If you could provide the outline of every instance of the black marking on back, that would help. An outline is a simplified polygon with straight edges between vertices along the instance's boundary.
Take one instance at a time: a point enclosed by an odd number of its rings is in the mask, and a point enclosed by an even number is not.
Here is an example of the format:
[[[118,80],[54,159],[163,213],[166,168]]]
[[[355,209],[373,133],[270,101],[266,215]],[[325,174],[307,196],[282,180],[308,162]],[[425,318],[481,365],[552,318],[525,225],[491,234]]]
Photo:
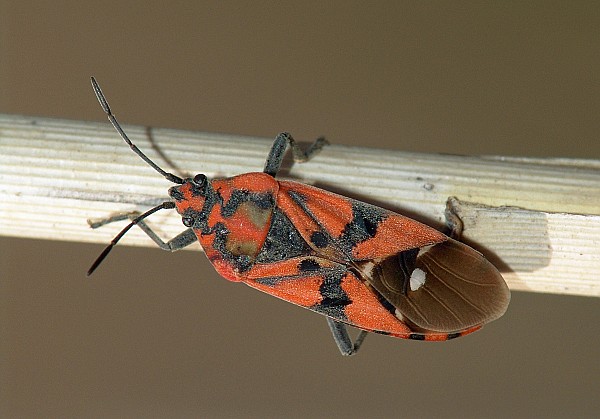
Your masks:
[[[250,257],[246,255],[236,255],[231,253],[227,248],[227,240],[229,232],[225,225],[219,222],[212,228],[209,234],[215,234],[215,238],[213,242],[213,247],[219,252],[223,259],[234,265],[238,272],[243,272],[248,270],[253,264],[253,263]]]
[[[230,217],[235,213],[240,205],[245,202],[251,202],[257,206],[260,209],[266,210],[275,207],[274,197],[270,192],[262,193],[250,192],[246,190],[236,189],[235,188],[226,204],[222,205],[221,214],[224,218]]]
[[[330,269],[324,276],[324,280],[319,290],[323,300],[319,303],[309,308],[313,310],[338,320],[347,321],[347,317],[344,310],[346,306],[352,303],[352,301],[341,286],[342,281],[346,273],[345,269],[342,268],[338,269]]]
[[[347,225],[338,239],[333,239],[310,210],[306,204],[306,198],[303,194],[292,190],[287,193],[297,205],[319,225],[321,231],[313,232],[310,238],[311,243],[318,248],[323,248],[328,246],[332,240],[334,245],[338,246],[347,257],[351,260],[352,249],[359,243],[363,242],[373,237],[377,234],[378,225],[387,217],[388,211],[378,207],[358,201],[352,200],[352,209],[353,215],[352,219]]]
[[[311,243],[315,245],[318,248],[323,248],[327,247],[329,243],[329,239],[327,235],[322,232],[318,231],[314,231],[311,235],[310,239]]]
[[[257,283],[269,286],[275,286],[282,282],[301,280],[310,276],[322,277],[323,281],[319,289],[320,294],[322,299],[319,303],[307,308],[335,319],[339,321],[348,321],[344,311],[346,306],[352,303],[352,301],[343,289],[341,285],[343,279],[346,274],[346,267],[342,265],[337,265],[333,267],[322,267],[314,258],[305,258],[299,265],[299,274],[291,276],[281,276],[265,277],[256,279]]]
[[[306,207],[306,197],[301,193],[293,190],[289,190],[288,193],[291,198],[299,205],[300,205],[302,209],[312,216]]]
[[[375,236],[377,232],[377,226],[387,217],[387,211],[371,205],[353,200],[352,206],[353,214],[353,218],[346,226],[339,239],[341,247],[346,254],[351,254],[352,249],[356,244],[361,243]]]
[[[312,244],[318,249],[322,249],[327,247],[333,239],[327,233],[319,221],[309,209],[306,204],[306,198],[303,194],[293,190],[287,192],[290,197],[302,210],[306,214],[320,227],[320,231],[313,231],[309,239]]]
[[[270,228],[265,241],[259,253],[256,258],[256,263],[272,263],[304,255],[309,255],[313,253],[311,249],[300,235],[292,223],[278,208],[274,208]]]
[[[215,230],[209,228],[207,223],[209,215],[212,211],[220,196],[212,189],[211,185],[207,182],[204,186],[205,197],[204,204],[200,212],[193,208],[187,208],[182,215],[182,218],[189,218],[193,219],[192,228],[201,232],[201,234],[211,234]],[[174,187],[170,189],[169,194],[175,199],[180,196],[184,199],[183,195]]]
[[[320,271],[321,267],[317,261],[313,259],[303,259],[300,263],[298,267],[298,270],[303,273],[310,272],[315,272]]]

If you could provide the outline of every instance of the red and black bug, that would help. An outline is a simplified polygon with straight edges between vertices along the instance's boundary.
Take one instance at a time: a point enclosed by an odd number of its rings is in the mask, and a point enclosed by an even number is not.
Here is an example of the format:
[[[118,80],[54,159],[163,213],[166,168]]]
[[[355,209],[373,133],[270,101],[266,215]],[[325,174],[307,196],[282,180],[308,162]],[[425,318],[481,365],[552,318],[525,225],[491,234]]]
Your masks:
[[[108,118],[123,139],[137,155],[168,180],[177,185],[169,189],[170,200],[138,216],[115,237],[90,268],[88,275],[93,272],[123,235],[134,225],[138,225],[161,249],[175,251],[198,241],[218,273],[230,281],[243,282],[252,287],[326,316],[335,341],[343,355],[351,355],[358,350],[368,331],[408,339],[442,341],[468,334],[500,316],[506,311],[510,298],[508,287],[497,269],[474,249],[414,220],[378,207],[297,182],[275,180],[287,147],[291,148],[295,161],[306,161],[323,147],[325,140],[319,139],[306,151],[302,151],[288,132],[277,135],[262,172],[248,173],[228,178],[210,180],[203,174],[183,179],[160,168],[131,142],[117,121],[96,81],[92,78],[93,89]],[[165,243],[143,220],[157,210],[175,208],[187,230]],[[362,331],[353,343],[345,325],[357,327]]]

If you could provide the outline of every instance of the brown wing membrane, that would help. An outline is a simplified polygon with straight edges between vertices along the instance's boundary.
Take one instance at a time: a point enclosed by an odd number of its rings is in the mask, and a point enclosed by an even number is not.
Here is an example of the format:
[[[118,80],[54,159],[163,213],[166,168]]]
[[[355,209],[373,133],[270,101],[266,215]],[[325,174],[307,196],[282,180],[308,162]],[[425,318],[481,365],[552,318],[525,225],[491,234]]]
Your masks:
[[[510,292],[503,278],[493,265],[478,252],[468,246],[449,238],[447,241],[423,248],[400,253],[392,257],[377,261],[375,265],[363,265],[363,272],[375,289],[396,308],[396,315],[408,324],[416,331],[454,332],[495,320],[504,314],[510,300]]]

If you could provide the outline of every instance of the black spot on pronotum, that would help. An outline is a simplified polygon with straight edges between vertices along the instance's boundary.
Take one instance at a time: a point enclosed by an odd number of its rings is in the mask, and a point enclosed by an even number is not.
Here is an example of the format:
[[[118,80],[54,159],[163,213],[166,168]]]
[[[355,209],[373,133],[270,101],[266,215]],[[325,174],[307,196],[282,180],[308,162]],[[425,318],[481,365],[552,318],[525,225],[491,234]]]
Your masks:
[[[463,335],[461,334],[463,333],[458,332],[456,333],[452,333],[448,334],[448,340],[457,338]]]
[[[269,193],[258,193],[252,200],[256,205],[259,209],[265,210],[273,208],[275,204],[273,196]]]
[[[316,231],[311,234],[310,241],[318,248],[324,248],[328,246],[329,241],[326,235],[320,231]]]
[[[246,202],[251,202],[258,208],[261,210],[268,210],[274,208],[275,204],[274,198],[272,194],[268,192],[266,193],[259,193],[249,192],[245,190],[238,189],[234,189],[228,201],[221,207],[221,215],[226,218],[233,216],[236,212],[240,205]]]
[[[302,272],[309,272],[318,271],[321,267],[318,262],[313,259],[303,259],[298,266],[299,271]]]

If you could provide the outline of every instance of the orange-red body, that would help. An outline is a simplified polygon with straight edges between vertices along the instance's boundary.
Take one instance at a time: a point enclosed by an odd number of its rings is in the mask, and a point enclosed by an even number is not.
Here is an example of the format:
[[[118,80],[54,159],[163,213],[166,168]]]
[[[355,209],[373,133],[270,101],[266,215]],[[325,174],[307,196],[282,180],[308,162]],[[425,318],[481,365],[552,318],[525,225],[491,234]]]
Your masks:
[[[388,295],[407,296],[414,292],[410,289],[411,273],[407,271],[401,280],[389,285],[389,275],[373,272],[385,261],[412,250],[417,265],[428,275],[426,260],[422,262],[413,250],[424,249],[430,250],[440,245],[452,251],[455,247],[468,249],[477,264],[489,269],[489,262],[472,249],[427,226],[401,215],[304,184],[290,181],[279,181],[266,173],[249,173],[225,179],[205,180],[199,185],[189,178],[180,186],[172,187],[170,193],[182,218],[193,220],[192,228],[214,267],[226,279],[243,282],[252,287],[362,329],[407,338],[430,340],[444,340],[477,330],[483,322],[475,315],[472,321],[460,319],[444,327],[445,320],[430,320],[426,314],[408,318],[389,302]],[[460,316],[460,308],[447,307],[450,316]],[[502,288],[503,280],[491,286]],[[414,305],[409,298],[404,298],[408,306]]]
[[[364,332],[352,343],[345,325],[398,337],[423,340],[445,340],[472,332],[505,313],[511,295],[500,273],[478,251],[416,221],[384,209],[300,183],[275,179],[287,148],[291,148],[294,161],[306,161],[327,143],[323,138],[318,139],[306,150],[300,149],[290,134],[283,132],[277,135],[266,160],[263,172],[242,174],[231,178],[210,180],[203,174],[184,179],[163,170],[132,143],[116,120],[97,82],[92,78],[93,89],[109,120],[134,153],[165,178],[177,185],[168,190],[172,201],[166,201],[138,216],[118,234],[90,267],[88,276],[94,271],[118,241],[132,226],[137,225],[162,249],[174,252],[198,240],[217,271],[228,280],[240,282],[326,316],[335,341],[343,355],[356,353],[364,338]],[[158,210],[176,208],[188,229],[165,243],[143,220]]]

